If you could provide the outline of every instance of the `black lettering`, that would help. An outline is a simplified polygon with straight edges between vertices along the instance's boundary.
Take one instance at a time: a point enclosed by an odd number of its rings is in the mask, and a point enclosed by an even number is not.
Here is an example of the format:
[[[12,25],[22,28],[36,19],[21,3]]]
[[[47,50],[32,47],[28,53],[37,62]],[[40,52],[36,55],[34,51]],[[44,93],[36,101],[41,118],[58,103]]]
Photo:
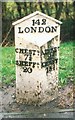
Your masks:
[[[32,73],[32,68],[29,67],[28,69],[28,73]]]
[[[25,53],[29,52],[28,51],[28,49],[24,49]]]
[[[35,33],[37,29],[37,27],[33,27],[35,28],[31,27],[31,33]]]
[[[33,65],[32,64],[32,62],[29,62],[29,66]]]
[[[18,33],[23,33],[23,30],[22,32],[21,27],[18,27],[19,31]]]
[[[38,19],[39,20],[34,20],[33,18],[32,23],[33,27],[35,24],[40,25],[40,20]]]
[[[24,66],[29,66],[27,61],[24,61]]]
[[[18,61],[20,62],[19,66],[23,66],[24,62],[23,64],[23,61]]]
[[[36,51],[37,50],[33,50],[33,55],[35,55]]]
[[[23,30],[27,33],[31,32],[30,31],[30,28],[27,27]]]
[[[32,54],[32,50],[29,50],[29,54],[31,55]]]
[[[29,55],[25,55],[25,60],[27,60],[28,56]]]
[[[32,61],[32,55],[30,53],[29,60],[30,61]]]
[[[51,28],[51,32],[56,32],[57,30],[57,26],[54,27],[53,25]]]
[[[28,66],[28,62],[26,61],[19,61],[16,63],[20,66]]]
[[[39,57],[39,50],[37,50],[38,55]]]
[[[17,66],[19,64],[17,59],[16,64]]]
[[[23,70],[23,72],[28,72],[28,71],[27,67],[24,67]]]
[[[48,34],[51,30],[49,26],[48,25],[45,29],[45,30]]]
[[[27,55],[28,49],[20,49],[19,53],[22,53],[26,55]],[[25,53],[26,53],[27,54],[25,54]]]
[[[45,30],[44,29],[43,27],[39,27],[39,31],[37,32],[41,33]]]
[[[24,72],[28,73],[26,72],[31,73],[32,72],[32,68],[28,67],[27,69],[27,67],[23,67],[23,72]]]
[[[17,49],[16,47],[15,52],[18,53],[18,48]]]
[[[50,67],[46,67],[46,74],[52,71],[52,66],[48,66]]]
[[[36,64],[36,62],[33,62],[33,66],[32,67],[34,68]]]
[[[23,48],[22,50],[21,48],[19,53],[23,53]]]
[[[42,25],[46,25],[46,19],[42,19]]]
[[[37,63],[37,68],[39,68],[39,63]]]

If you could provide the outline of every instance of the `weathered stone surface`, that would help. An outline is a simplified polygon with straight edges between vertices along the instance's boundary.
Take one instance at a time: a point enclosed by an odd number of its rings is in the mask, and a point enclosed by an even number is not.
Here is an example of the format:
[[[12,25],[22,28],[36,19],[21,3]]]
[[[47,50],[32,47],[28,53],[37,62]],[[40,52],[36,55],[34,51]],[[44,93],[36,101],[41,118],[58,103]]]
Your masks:
[[[40,105],[46,102],[50,101],[54,99],[58,96],[58,77],[59,59],[59,48],[60,30],[60,21],[58,21],[39,12],[34,12],[30,17],[30,15],[24,19],[24,18],[12,24],[15,25],[15,43],[16,61],[16,96],[17,102],[31,104],[38,104]],[[34,32],[33,30],[34,28],[31,30],[30,31],[31,27],[36,27],[35,28]],[[42,29],[42,32],[41,30],[37,31],[36,29]]]

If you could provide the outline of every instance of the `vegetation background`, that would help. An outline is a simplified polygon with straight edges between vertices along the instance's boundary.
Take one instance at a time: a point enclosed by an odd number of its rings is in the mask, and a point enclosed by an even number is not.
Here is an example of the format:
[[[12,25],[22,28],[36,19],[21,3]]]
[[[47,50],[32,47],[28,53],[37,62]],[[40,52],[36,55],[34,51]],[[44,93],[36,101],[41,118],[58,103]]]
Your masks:
[[[47,0],[44,0],[44,2],[40,2],[40,0],[36,1],[38,2],[4,2],[2,4],[2,40],[1,45],[4,47],[0,47],[0,48],[2,51],[2,67],[1,65],[2,71],[2,79],[4,83],[9,84],[14,80],[16,79],[15,76],[15,55],[14,38],[14,30],[12,26],[12,22],[13,22],[36,11],[40,11],[63,22],[62,26],[61,27],[61,37],[60,54],[60,63],[59,80],[59,84],[62,85],[66,84],[71,81],[74,82],[74,74],[73,76],[74,70],[74,56],[73,54],[74,48],[75,32],[74,34],[75,28],[75,1],[69,2],[61,0],[61,2],[47,2]]]

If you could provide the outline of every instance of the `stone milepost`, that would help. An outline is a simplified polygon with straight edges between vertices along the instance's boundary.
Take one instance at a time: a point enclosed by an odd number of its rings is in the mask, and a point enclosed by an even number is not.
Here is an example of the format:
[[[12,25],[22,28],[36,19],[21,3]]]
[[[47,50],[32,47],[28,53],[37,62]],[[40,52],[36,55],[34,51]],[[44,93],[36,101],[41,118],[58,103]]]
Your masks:
[[[40,105],[53,100],[57,98],[58,94],[58,80],[59,62],[59,50],[60,32],[60,27],[61,21],[59,21],[38,11],[35,12],[13,23],[15,31],[15,44],[16,62],[16,101],[20,103],[27,104]]]

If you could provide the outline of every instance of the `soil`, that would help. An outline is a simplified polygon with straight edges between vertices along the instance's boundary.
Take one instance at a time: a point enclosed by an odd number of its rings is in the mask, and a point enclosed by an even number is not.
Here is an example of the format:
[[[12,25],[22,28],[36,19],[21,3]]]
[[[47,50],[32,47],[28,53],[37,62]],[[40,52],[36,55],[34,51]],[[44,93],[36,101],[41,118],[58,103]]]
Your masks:
[[[58,109],[62,109],[65,108],[65,109],[69,108],[73,108],[74,106],[74,101],[73,97],[75,98],[75,96],[73,96],[73,91],[75,90],[75,87],[73,90],[73,87],[72,83],[69,84],[63,87],[59,87],[59,95],[57,99],[52,101],[52,102],[47,103],[41,106],[36,106],[24,104],[20,104],[16,102],[16,97],[15,93],[16,91],[15,82],[13,83],[12,84],[8,86],[9,85],[3,85],[0,89],[0,97],[1,95],[0,100],[0,105],[1,103],[0,108],[0,112],[5,113],[12,113],[10,112],[14,113],[12,112],[17,113],[24,112],[28,114],[35,111],[35,112],[39,112],[48,113],[46,112]]]

